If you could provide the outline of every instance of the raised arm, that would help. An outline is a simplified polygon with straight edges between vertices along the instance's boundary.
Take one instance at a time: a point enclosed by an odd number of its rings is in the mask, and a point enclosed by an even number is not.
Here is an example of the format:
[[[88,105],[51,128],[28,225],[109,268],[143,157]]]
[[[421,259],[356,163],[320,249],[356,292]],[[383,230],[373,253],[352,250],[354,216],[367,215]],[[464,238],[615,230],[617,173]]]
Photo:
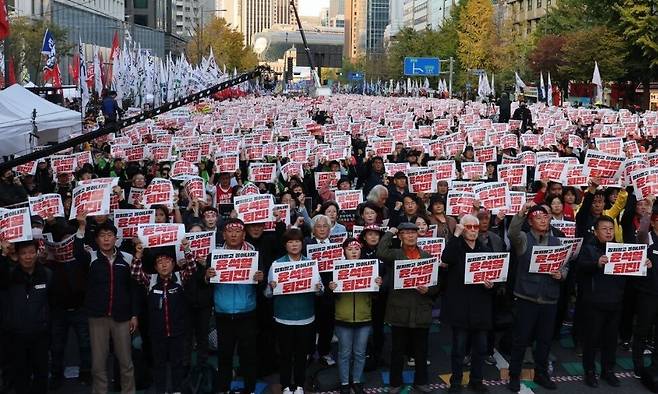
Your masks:
[[[131,275],[136,282],[146,288],[148,288],[150,281],[148,275],[144,272],[142,262],[144,248],[141,242],[137,241],[135,248],[135,252],[134,257],[130,265],[131,271]]]

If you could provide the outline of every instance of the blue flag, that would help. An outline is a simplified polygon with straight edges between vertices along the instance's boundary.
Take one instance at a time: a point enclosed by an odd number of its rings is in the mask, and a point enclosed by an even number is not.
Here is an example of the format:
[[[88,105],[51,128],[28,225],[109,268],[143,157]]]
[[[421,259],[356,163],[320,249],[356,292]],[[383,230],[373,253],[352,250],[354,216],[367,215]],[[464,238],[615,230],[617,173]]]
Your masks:
[[[47,55],[48,58],[44,67],[44,70],[53,70],[57,62],[56,59],[56,53],[55,42],[54,38],[52,34],[49,30],[46,30],[43,41],[41,53]]]

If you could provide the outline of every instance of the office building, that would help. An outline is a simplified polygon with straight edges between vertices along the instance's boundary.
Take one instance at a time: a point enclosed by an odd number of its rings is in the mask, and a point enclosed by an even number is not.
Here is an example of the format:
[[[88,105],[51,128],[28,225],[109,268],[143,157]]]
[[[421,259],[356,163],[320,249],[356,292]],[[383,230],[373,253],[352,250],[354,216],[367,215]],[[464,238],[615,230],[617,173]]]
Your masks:
[[[363,56],[380,53],[384,52],[384,32],[389,22],[389,0],[346,0],[345,5],[345,35],[344,54],[346,58],[353,59]]]
[[[547,14],[547,10],[556,4],[558,0],[507,0],[507,13],[511,16],[514,28],[519,32],[525,35],[531,34],[541,19]]]

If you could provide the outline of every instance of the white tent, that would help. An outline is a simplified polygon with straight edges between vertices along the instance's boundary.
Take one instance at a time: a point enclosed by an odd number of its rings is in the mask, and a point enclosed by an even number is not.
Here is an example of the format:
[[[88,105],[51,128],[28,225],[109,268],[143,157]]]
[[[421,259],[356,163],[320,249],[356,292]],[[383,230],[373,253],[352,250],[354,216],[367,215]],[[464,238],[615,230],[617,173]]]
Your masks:
[[[32,114],[35,109],[37,114],[35,119],[38,139],[34,139],[34,145],[45,145],[51,142],[60,142],[66,140],[70,134],[81,131],[81,116],[79,112],[73,111],[43,99],[17,84],[15,84],[0,92],[0,142],[0,156],[15,155],[19,156],[31,152],[30,135],[33,131]]]

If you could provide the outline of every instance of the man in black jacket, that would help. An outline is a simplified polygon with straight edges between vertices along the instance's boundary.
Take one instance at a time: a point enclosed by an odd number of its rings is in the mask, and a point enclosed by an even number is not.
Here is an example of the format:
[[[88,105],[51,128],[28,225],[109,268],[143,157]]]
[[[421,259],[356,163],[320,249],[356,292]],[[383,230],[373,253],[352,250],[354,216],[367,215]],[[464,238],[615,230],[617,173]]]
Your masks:
[[[17,394],[38,393],[46,393],[48,384],[48,360],[49,338],[48,331],[50,315],[49,296],[52,279],[52,274],[50,270],[38,262],[38,244],[35,240],[15,243],[15,249],[18,259],[18,264],[12,266],[7,257],[7,246],[3,244],[0,262],[0,300],[2,307],[3,326],[12,359],[11,364],[15,381],[15,389]]]
[[[618,387],[620,383],[613,370],[616,360],[616,351],[619,325],[622,309],[622,303],[626,278],[618,275],[606,275],[603,270],[609,259],[606,255],[606,243],[614,241],[614,220],[607,216],[599,216],[594,223],[594,238],[582,248],[576,266],[578,285],[582,292],[582,306],[584,315],[585,329],[583,352],[583,366],[585,373],[585,383],[591,387],[598,387],[598,381],[596,375],[595,357],[597,347],[601,348],[601,378],[614,387]]]
[[[95,240],[99,250],[87,251],[84,244],[86,225],[86,213],[82,212],[77,218],[79,228],[74,243],[74,256],[77,263],[88,267],[87,287],[84,308],[89,318],[89,326],[92,355],[92,374],[93,378],[92,393],[106,393],[108,389],[108,382],[106,366],[110,338],[112,339],[114,353],[119,363],[122,393],[130,393],[135,391],[134,371],[131,355],[131,335],[138,327],[138,288],[131,276],[130,265],[134,256],[118,250],[115,246],[117,239],[117,230],[111,222],[107,221],[97,226]]]

